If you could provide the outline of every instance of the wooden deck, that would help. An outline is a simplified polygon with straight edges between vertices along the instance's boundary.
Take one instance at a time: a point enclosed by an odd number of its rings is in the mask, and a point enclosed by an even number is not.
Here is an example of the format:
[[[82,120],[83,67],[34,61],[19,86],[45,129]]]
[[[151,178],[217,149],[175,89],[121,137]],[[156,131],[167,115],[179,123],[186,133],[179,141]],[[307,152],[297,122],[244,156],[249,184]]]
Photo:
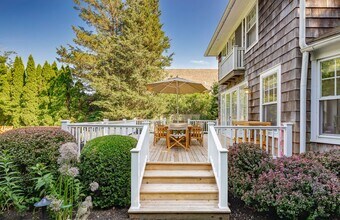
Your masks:
[[[192,140],[190,148],[187,152],[184,148],[180,147],[174,147],[170,149],[170,150],[166,148],[166,140],[162,139],[156,143],[154,147],[152,142],[151,141],[150,152],[150,162],[173,162],[188,163],[207,162],[207,135],[204,135],[204,141],[203,148],[196,140]],[[153,140],[153,136],[151,134],[151,140]]]

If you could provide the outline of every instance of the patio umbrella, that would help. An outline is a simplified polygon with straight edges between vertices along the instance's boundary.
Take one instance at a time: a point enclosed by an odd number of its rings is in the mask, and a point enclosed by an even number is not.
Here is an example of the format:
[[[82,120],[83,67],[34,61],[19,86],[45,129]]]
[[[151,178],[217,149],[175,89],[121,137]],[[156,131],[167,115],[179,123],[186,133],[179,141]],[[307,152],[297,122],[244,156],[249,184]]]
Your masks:
[[[165,80],[152,83],[148,84],[147,87],[148,91],[159,93],[176,94],[177,115],[177,121],[178,119],[179,108],[178,103],[178,95],[181,94],[186,94],[201,93],[208,90],[200,83],[194,82],[177,76],[173,78],[169,78]]]

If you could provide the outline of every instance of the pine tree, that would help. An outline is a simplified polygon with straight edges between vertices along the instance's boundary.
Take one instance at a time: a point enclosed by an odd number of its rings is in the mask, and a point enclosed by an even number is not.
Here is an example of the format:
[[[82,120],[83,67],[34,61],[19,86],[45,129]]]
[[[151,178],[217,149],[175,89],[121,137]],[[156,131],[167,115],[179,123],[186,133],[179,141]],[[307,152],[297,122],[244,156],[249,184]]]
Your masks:
[[[38,83],[39,78],[37,75],[35,64],[34,60],[32,55],[30,55],[28,59],[28,61],[25,73],[25,82],[23,90],[22,101],[22,107],[21,120],[24,126],[34,126],[39,125],[39,119],[38,121],[39,113],[39,106],[38,89],[39,81]]]
[[[24,83],[24,78],[25,70],[24,65],[21,58],[20,57],[16,57],[14,61],[12,72],[12,83],[11,88],[12,86],[11,93],[11,100],[12,122],[13,126],[19,126],[22,124],[20,120],[21,112],[21,108],[22,98]]]
[[[51,65],[47,62],[45,62],[42,68],[41,75],[41,85],[39,95],[39,103],[40,115],[39,120],[41,125],[53,125],[54,123],[53,117],[50,114],[50,88],[52,83],[52,79],[55,75],[55,71],[52,69]]]
[[[60,61],[70,64],[74,67],[74,73],[78,76],[88,81],[90,86],[96,93],[97,100],[92,103],[102,110],[105,117],[116,119],[125,117],[130,118],[138,116],[142,117],[150,115],[150,111],[157,103],[153,102],[151,97],[145,92],[146,88],[146,83],[160,78],[164,67],[169,65],[171,57],[162,55],[169,47],[169,40],[162,30],[162,26],[159,19],[160,13],[158,6],[159,4],[158,0],[128,0],[123,3],[119,0],[114,1],[106,0],[81,0],[76,2],[80,11],[80,17],[88,24],[96,30],[92,32],[82,28],[73,27],[76,37],[74,40],[78,46],[69,48],[61,47],[57,51],[60,57]]]

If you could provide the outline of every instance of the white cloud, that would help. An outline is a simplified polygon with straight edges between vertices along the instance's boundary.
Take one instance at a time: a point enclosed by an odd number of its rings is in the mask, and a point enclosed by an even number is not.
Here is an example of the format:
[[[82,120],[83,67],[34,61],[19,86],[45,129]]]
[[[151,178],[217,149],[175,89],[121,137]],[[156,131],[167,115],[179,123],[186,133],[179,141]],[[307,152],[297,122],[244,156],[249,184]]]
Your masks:
[[[194,64],[201,65],[208,65],[209,63],[209,62],[202,60],[192,60],[189,62]]]

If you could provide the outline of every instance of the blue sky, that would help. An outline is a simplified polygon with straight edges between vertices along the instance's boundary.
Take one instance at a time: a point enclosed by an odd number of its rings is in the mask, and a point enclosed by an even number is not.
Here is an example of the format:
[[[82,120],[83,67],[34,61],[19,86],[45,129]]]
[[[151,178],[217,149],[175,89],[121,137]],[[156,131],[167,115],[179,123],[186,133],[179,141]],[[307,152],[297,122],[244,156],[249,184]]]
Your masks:
[[[0,51],[14,51],[26,61],[29,54],[33,54],[37,63],[42,63],[46,60],[53,62],[56,58],[56,48],[61,45],[65,45],[71,43],[74,35],[71,29],[71,25],[84,25],[73,8],[74,5],[72,0],[1,0],[0,7]],[[162,13],[161,20],[164,25],[163,29],[171,40],[171,45],[170,52],[175,53],[173,62],[170,68],[217,68],[217,62],[215,58],[204,58],[204,52],[216,27],[219,20],[227,4],[228,0],[160,0],[160,5]]]

